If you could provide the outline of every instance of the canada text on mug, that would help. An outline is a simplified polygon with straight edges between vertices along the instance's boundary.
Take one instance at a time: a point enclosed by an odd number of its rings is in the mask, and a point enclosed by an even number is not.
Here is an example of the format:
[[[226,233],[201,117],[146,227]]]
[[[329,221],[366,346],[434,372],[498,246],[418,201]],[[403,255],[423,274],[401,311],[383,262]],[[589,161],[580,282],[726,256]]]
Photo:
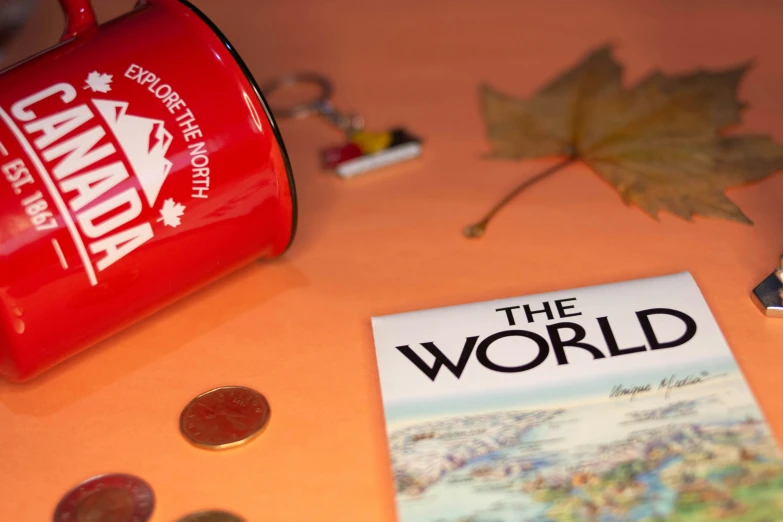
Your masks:
[[[158,196],[173,163],[166,156],[173,137],[162,120],[132,114],[128,101],[94,97],[112,91],[113,75],[94,71],[87,75],[82,90],[91,89],[93,96],[84,100],[77,87],[67,82],[60,82],[33,93],[13,103],[8,111],[0,108],[0,115],[28,157],[13,157],[6,146],[0,142],[0,172],[11,186],[33,227],[39,231],[57,228],[57,216],[66,224],[92,286],[97,284],[97,275],[154,237],[151,219],[143,215],[143,200],[152,208],[158,208]],[[191,173],[191,198],[209,198],[210,162],[204,133],[184,98],[155,74],[132,63],[123,76],[146,88],[172,115],[187,147]],[[168,197],[160,206],[157,220],[170,227],[178,227],[187,206]],[[109,192],[131,176],[136,175],[138,186],[131,184],[108,198]],[[59,244],[52,244],[62,265],[65,261]]]

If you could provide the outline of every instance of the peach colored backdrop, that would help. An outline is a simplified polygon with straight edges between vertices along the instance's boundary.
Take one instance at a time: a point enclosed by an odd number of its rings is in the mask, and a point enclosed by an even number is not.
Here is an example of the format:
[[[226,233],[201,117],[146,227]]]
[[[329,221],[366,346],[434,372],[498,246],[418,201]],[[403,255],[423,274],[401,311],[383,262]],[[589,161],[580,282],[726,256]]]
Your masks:
[[[664,214],[658,222],[623,204],[613,190],[584,167],[572,167],[526,193],[502,213],[482,241],[464,240],[459,231],[519,180],[540,170],[547,162],[503,163],[482,160],[487,147],[477,104],[477,84],[484,81],[526,96],[593,45],[613,41],[632,81],[656,67],[672,72],[701,67],[722,67],[753,59],[755,63],[740,91],[749,104],[741,130],[770,133],[783,141],[783,62],[780,58],[781,1],[673,1],[359,0],[197,1],[232,40],[259,81],[293,69],[313,68],[334,78],[337,106],[361,111],[372,128],[403,124],[426,138],[425,156],[418,162],[344,182],[319,169],[316,150],[342,137],[319,121],[282,122],[300,194],[300,226],[294,246],[282,260],[253,264],[25,385],[0,384],[0,521],[49,521],[60,496],[77,482],[103,472],[130,472],[148,480],[158,497],[153,522],[171,521],[191,511],[214,507],[232,510],[252,521],[392,522],[395,508],[369,321],[374,315],[687,271],[695,276],[778,437],[783,433],[780,385],[783,368],[783,320],[765,319],[748,299],[752,287],[769,274],[783,249],[783,173],[728,193],[757,224],[753,227],[704,219],[689,223]],[[177,421],[181,408],[195,395],[216,385],[245,384],[264,392],[272,405],[272,421],[266,433],[246,446],[219,454],[193,448],[180,437]],[[56,42],[63,20],[54,0],[44,0],[5,58],[8,64]],[[103,21],[131,8],[133,1],[95,1]]]

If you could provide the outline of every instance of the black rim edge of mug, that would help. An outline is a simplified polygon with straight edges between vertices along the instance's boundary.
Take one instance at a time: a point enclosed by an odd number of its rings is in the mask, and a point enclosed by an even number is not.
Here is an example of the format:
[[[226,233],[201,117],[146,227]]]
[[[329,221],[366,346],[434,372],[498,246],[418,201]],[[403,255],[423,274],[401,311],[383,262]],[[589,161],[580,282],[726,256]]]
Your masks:
[[[280,255],[284,254],[291,246],[297,231],[298,221],[298,205],[294,177],[288,154],[277,124],[269,106],[251,72],[238,53],[236,49],[218,27],[201,11],[187,0],[178,0],[181,4],[189,9],[195,14],[208,26],[224,45],[229,52],[252,87],[270,123],[282,156],[287,175],[292,204],[291,231],[288,243]]]

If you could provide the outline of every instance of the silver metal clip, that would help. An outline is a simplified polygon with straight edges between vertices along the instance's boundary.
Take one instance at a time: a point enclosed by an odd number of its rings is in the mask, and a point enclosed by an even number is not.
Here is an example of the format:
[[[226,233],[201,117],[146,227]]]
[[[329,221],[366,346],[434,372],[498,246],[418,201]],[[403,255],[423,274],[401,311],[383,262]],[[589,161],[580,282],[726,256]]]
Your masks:
[[[757,286],[753,291],[752,296],[753,300],[764,314],[770,317],[776,317],[783,318],[783,257],[781,257],[781,262],[780,266]]]

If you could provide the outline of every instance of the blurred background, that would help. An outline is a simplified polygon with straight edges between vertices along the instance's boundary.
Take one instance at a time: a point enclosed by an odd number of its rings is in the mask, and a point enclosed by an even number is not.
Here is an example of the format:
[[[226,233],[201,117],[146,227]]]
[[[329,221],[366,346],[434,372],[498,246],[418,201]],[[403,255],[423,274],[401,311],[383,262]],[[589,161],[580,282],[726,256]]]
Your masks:
[[[38,3],[38,0],[0,0],[0,62],[3,66],[7,65],[6,58],[6,51],[10,42],[18,33],[20,29],[28,19],[31,13]]]

